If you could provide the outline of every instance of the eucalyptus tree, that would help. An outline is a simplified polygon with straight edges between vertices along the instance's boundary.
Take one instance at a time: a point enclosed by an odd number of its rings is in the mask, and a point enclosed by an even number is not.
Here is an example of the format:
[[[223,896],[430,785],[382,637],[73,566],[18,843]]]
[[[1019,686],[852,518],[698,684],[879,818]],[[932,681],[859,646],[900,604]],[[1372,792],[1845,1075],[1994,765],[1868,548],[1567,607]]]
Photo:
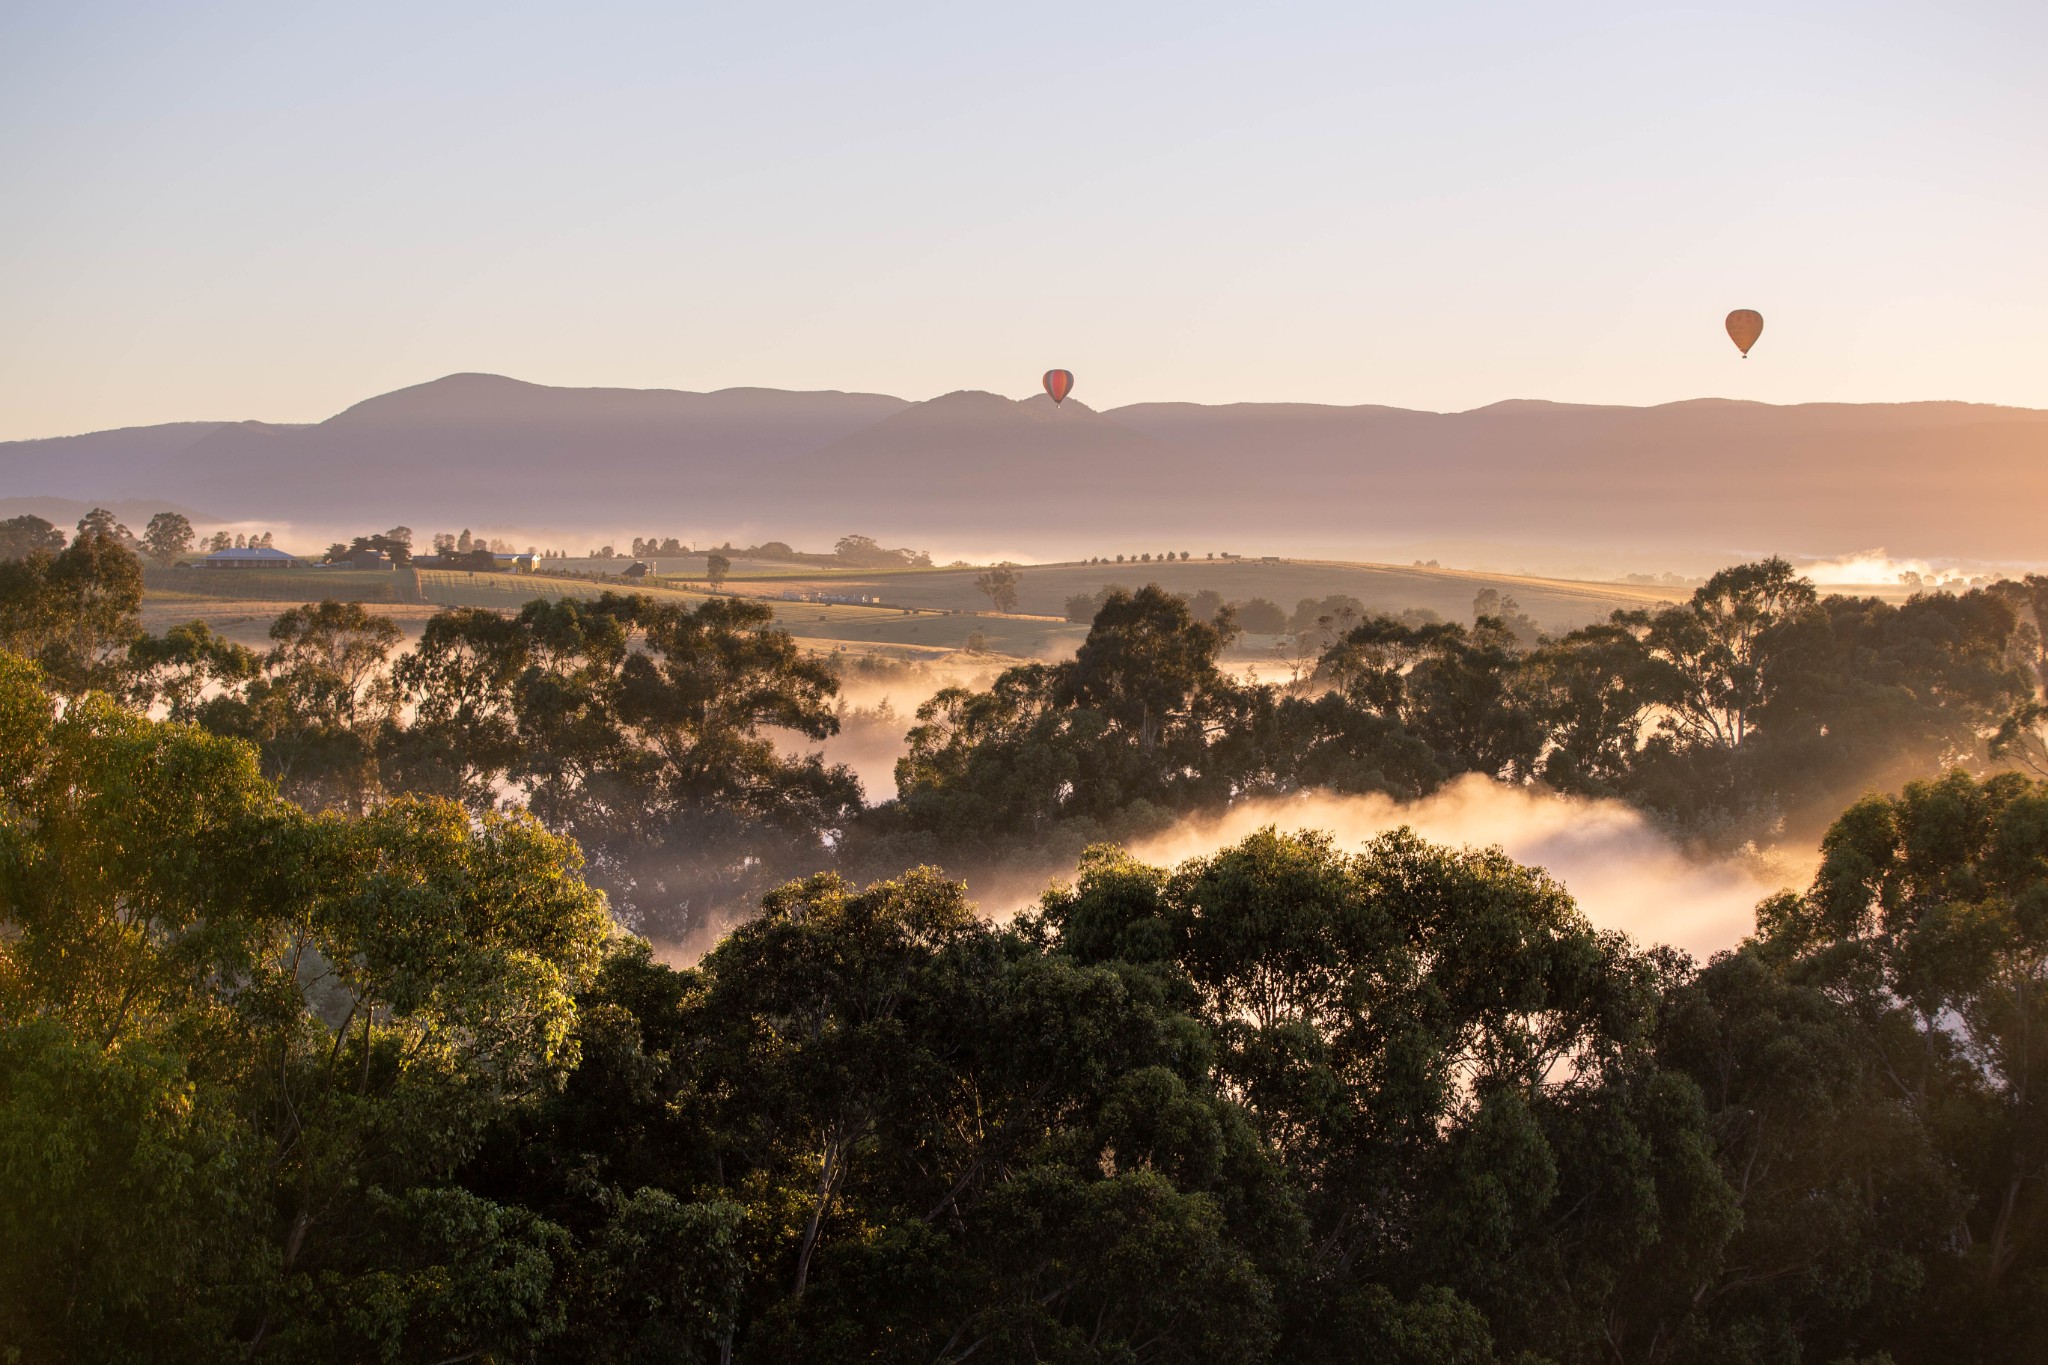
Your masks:
[[[568,1246],[558,1228],[451,1183],[495,1117],[556,1087],[575,1061],[574,999],[614,932],[600,896],[580,880],[574,847],[523,818],[474,819],[452,804],[400,801],[360,818],[310,815],[276,795],[250,746],[185,725],[152,722],[95,695],[59,708],[28,666],[0,654],[0,891],[10,930],[0,945],[0,1293],[0,1329],[30,1358],[205,1360],[258,1355],[310,1360],[444,1356],[519,1348],[547,1337],[560,1315],[552,1287]]]
[[[71,694],[118,688],[127,647],[141,632],[142,572],[136,556],[111,535],[83,530],[70,545],[54,552],[36,548],[21,558],[0,560],[0,648],[39,660],[51,685]]]

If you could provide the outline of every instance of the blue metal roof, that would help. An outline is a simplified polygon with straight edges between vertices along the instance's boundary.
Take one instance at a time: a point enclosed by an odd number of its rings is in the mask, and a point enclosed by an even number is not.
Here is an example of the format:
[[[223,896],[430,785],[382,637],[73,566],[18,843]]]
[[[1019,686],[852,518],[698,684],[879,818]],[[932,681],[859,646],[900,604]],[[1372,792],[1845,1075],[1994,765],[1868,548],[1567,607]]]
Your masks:
[[[296,563],[296,557],[274,548],[264,547],[242,548],[237,547],[215,551],[205,556],[204,561],[228,562]]]

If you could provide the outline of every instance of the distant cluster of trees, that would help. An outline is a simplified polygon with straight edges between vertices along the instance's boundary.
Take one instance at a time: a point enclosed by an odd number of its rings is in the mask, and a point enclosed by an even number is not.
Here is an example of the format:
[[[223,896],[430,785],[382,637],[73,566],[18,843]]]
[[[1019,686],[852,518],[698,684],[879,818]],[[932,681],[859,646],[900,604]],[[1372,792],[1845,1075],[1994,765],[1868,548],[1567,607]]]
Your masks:
[[[1327,641],[1286,689],[1237,680],[1217,662],[1237,622],[1155,588],[1107,592],[1077,660],[1010,669],[986,692],[943,692],[924,709],[899,776],[900,800],[875,823],[930,833],[956,858],[967,843],[994,857],[1017,839],[1057,839],[1069,848],[1134,830],[1129,821],[1226,803],[1252,793],[1320,788],[1416,797],[1465,772],[1634,802],[1688,836],[1738,843],[1832,814],[1870,783],[1985,755],[1986,740],[2041,686],[2041,662],[2031,656],[2036,587],[2020,584],[1889,605],[1870,599],[1821,597],[1780,560],[1723,571],[1679,607],[1617,613],[1610,621],[1533,643],[1523,637],[1530,624],[1505,599],[1471,625],[1361,614],[1345,629],[1350,602],[1304,603],[1310,635]]]
[[[864,568],[908,568],[931,567],[932,561],[928,552],[902,548],[886,548],[866,535],[847,535],[835,542],[834,557],[850,566]]]
[[[1089,564],[1106,563],[1140,563],[1182,561],[1190,559],[1190,552],[1182,551],[1161,553],[1157,555],[1148,552],[1127,556],[1123,554],[1116,554],[1112,559],[1108,557],[1092,557],[1084,561]],[[1209,552],[1205,558],[1212,560],[1219,558],[1217,552]],[[1226,554],[1222,558],[1235,558]]]
[[[729,542],[707,550],[694,550],[677,538],[635,537],[630,544],[633,557],[645,559],[663,555],[682,556],[703,553],[723,555],[729,564],[734,557],[814,564],[820,566],[880,569],[930,567],[932,562],[928,552],[904,548],[886,548],[867,535],[841,536],[830,555],[802,552],[785,542],[771,541],[740,548]],[[605,559],[618,557],[618,551],[608,544],[592,552],[591,557]]]
[[[1215,589],[1203,589],[1183,596],[1196,620],[1228,623],[1234,633],[1281,636],[1274,646],[1276,655],[1293,666],[1297,678],[1339,638],[1371,615],[1362,600],[1344,593],[1299,600],[1292,614],[1264,596],[1229,602]],[[1542,635],[1540,629],[1513,598],[1489,587],[1475,595],[1473,618],[1491,617],[1505,622],[1523,644],[1534,645]],[[1124,584],[1107,583],[1094,592],[1069,595],[1063,607],[1066,620],[1076,623],[1091,623],[1112,595],[1131,592]],[[1413,627],[1441,622],[1440,614],[1425,608],[1404,608],[1396,619]]]
[[[168,567],[193,548],[196,536],[188,519],[182,514],[166,511],[153,515],[140,538],[134,535],[111,511],[95,506],[77,523],[79,536],[103,537],[134,553],[144,555]],[[37,551],[54,554],[66,547],[67,537],[61,529],[40,516],[22,515],[0,522],[0,559],[22,559]],[[217,535],[211,549],[225,548]]]
[[[648,537],[643,538],[635,537],[631,544],[631,554],[637,558],[648,558],[660,555],[682,556],[692,553],[687,545],[673,537],[665,538]]]
[[[514,545],[500,538],[473,536],[467,527],[458,533],[439,532],[430,537],[434,554],[445,557],[468,554],[478,551],[506,554],[517,553]],[[538,550],[530,546],[527,553],[538,554]]]
[[[412,563],[414,533],[411,528],[401,525],[382,533],[354,537],[350,543],[337,542],[330,544],[324,556],[324,563],[338,564],[380,555],[394,565],[402,566]]]
[[[941,692],[918,712],[892,801],[869,805],[851,773],[775,740],[834,732],[838,678],[743,598],[685,607],[628,594],[436,613],[415,648],[360,604],[314,603],[281,614],[258,652],[196,624],[143,634],[136,556],[99,529],[0,565],[0,1337],[30,1359],[960,1360],[1406,1362],[2008,1361],[2048,1346],[2048,1044],[2048,788],[2012,768],[2047,764],[2048,578],[1892,604],[1820,594],[1779,560],[1726,569],[1684,602],[1525,642],[1505,598],[1468,624],[1369,614],[1344,597],[1302,603],[1287,620],[1328,640],[1290,686],[1248,682],[1220,666],[1235,614],[1151,587],[1107,590],[1076,656]],[[1272,830],[1174,868],[1146,866],[1104,842],[1268,792],[1420,792],[1467,772],[1631,801],[1693,837],[1733,845],[1817,810],[1824,862],[1809,891],[1765,903],[1753,941],[1704,965],[1594,929],[1540,872],[1391,834],[1358,853]],[[944,873],[1023,865],[1074,856],[1081,875],[1009,924],[983,922]],[[691,969],[665,967],[606,916],[676,935],[744,903],[759,906]],[[1870,781],[1919,774],[1894,795],[1863,796]]]
[[[201,542],[187,516],[166,510],[152,515],[139,538],[108,509],[94,507],[76,524],[79,536],[100,536],[168,568],[196,549],[209,553],[231,548],[271,548],[274,543],[273,532],[239,533],[219,530]],[[68,539],[62,531],[44,518],[26,514],[0,523],[0,559],[20,559],[37,550],[55,553],[63,549]]]
[[[402,567],[412,565],[419,558],[414,549],[414,530],[402,525],[381,533],[358,536],[347,542],[334,542],[327,549],[322,562],[336,565],[374,561]],[[466,527],[458,533],[436,532],[430,538],[434,566],[488,570],[498,568],[496,555],[517,553],[510,541],[474,535]],[[540,558],[542,552],[530,546],[525,553]]]
[[[272,532],[252,533],[230,533],[224,529],[214,533],[206,543],[207,551],[214,552],[234,548],[274,548],[274,536]],[[188,524],[183,530],[189,537],[190,529]]]

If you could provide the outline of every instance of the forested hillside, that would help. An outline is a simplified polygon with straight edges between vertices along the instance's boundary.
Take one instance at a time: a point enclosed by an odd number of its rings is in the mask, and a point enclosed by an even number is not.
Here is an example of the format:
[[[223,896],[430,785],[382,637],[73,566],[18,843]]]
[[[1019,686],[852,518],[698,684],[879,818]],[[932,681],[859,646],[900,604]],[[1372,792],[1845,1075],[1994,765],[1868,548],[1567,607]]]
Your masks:
[[[839,728],[844,666],[803,651],[760,602],[613,593],[435,612],[414,648],[361,603],[311,602],[279,614],[261,651],[194,624],[142,633],[140,564],[91,527],[0,563],[0,1335],[21,1360],[786,1361],[2011,1362],[2048,1349],[2048,1038],[2048,751],[2043,751],[2046,579],[1885,602],[1820,594],[1781,560],[1731,566],[1689,596],[1551,635],[1499,602],[1472,625],[1329,606],[1298,677],[1257,684],[1219,666],[1237,614],[1151,585],[1103,594],[1077,654],[939,692],[912,718],[892,801],[798,744]],[[1274,792],[1425,793],[1468,774],[1511,785],[1627,802],[1700,849],[1806,838],[1822,853],[1811,887],[1761,904],[1752,938],[1706,962],[1596,928],[1542,870],[1394,832],[1354,849],[1313,831],[1267,830],[1170,867],[1136,861],[1118,842]],[[984,918],[962,882],[1057,853],[1080,868],[1014,920]],[[662,962],[647,943],[731,924],[694,963]]]

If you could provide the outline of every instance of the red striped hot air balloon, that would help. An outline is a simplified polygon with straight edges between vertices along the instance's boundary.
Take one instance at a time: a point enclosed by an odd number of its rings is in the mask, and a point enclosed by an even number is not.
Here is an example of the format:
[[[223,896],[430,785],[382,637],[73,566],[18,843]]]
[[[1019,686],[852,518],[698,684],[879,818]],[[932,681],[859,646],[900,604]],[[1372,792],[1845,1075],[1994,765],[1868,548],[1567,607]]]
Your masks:
[[[1074,385],[1074,377],[1071,372],[1063,369],[1056,369],[1046,372],[1043,378],[1044,389],[1058,406],[1071,391]]]

